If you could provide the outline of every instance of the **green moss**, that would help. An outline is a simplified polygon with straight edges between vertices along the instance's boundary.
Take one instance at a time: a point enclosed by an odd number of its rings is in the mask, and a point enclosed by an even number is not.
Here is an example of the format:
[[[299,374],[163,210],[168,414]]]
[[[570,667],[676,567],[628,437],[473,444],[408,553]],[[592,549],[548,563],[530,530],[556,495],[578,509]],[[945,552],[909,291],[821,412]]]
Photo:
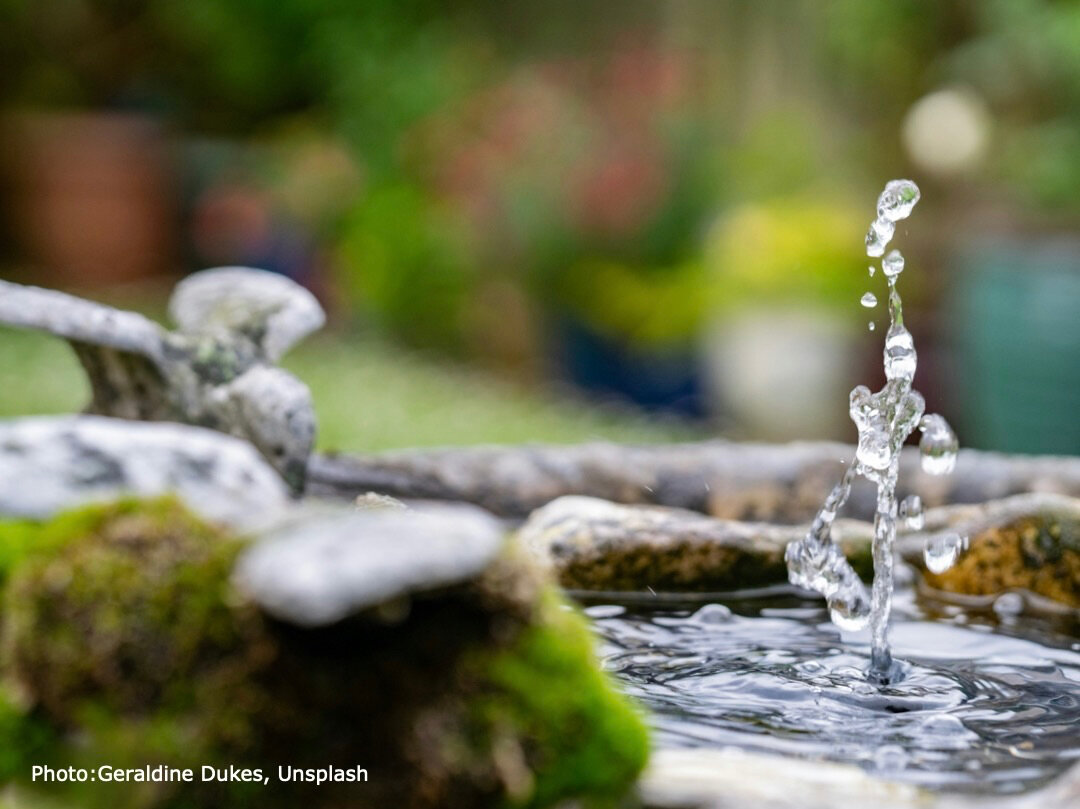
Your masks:
[[[173,499],[140,503],[130,501],[80,510],[22,534],[21,548],[10,558],[3,610],[6,671],[27,689],[52,718],[63,724],[74,720],[77,707],[90,696],[119,712],[136,714],[153,707],[187,708],[203,685],[227,677],[233,666],[231,655],[243,638],[242,623],[226,599],[229,573],[241,544],[197,519]]]
[[[0,781],[26,776],[29,762],[79,766],[163,764],[176,767],[235,764],[275,771],[277,764],[316,765],[358,763],[382,781],[351,790],[276,785],[272,790],[203,785],[102,789],[76,785],[50,790],[79,805],[131,809],[148,807],[333,805],[540,809],[574,798],[589,806],[609,806],[626,791],[645,762],[648,741],[640,718],[597,667],[586,622],[566,606],[513,546],[474,584],[412,601],[407,618],[398,624],[370,615],[309,631],[271,621],[229,591],[231,569],[242,543],[201,522],[172,499],[139,503],[132,501],[80,510],[43,524],[6,523],[0,574],[3,584],[3,677],[24,700],[0,700]]]
[[[42,762],[44,754],[56,743],[56,732],[43,718],[20,705],[9,687],[0,686],[0,785],[25,774],[33,764]]]
[[[83,766],[139,766],[146,763],[191,766],[213,762],[240,725],[247,732],[244,679],[256,666],[252,656],[261,623],[253,609],[230,605],[227,582],[241,542],[198,519],[173,498],[128,500],[78,509],[45,522],[11,521],[0,524],[0,577],[2,596],[3,678],[11,692],[23,695],[33,711],[0,700],[0,749],[32,751],[30,755],[0,757],[0,781],[28,775],[28,762]],[[53,789],[59,794],[78,797],[80,805],[155,806],[164,794],[132,794],[130,803],[111,789],[95,790],[68,785]],[[77,729],[80,744],[72,746],[65,740]]]
[[[20,562],[34,555],[42,556],[54,552],[69,542],[94,533],[114,518],[142,511],[152,511],[163,508],[173,508],[173,503],[166,501],[145,503],[135,499],[115,501],[106,505],[93,505],[71,510],[46,521],[39,521],[26,519],[0,520],[0,584],[6,583],[11,572]]]
[[[631,786],[648,757],[648,736],[641,717],[598,668],[593,652],[591,635],[584,618],[549,591],[542,600],[539,619],[519,636],[512,646],[492,656],[483,655],[468,662],[465,673],[482,688],[470,706],[470,738],[502,768],[501,777],[509,793],[504,805],[516,809],[540,809],[573,798],[593,807],[612,806]]]

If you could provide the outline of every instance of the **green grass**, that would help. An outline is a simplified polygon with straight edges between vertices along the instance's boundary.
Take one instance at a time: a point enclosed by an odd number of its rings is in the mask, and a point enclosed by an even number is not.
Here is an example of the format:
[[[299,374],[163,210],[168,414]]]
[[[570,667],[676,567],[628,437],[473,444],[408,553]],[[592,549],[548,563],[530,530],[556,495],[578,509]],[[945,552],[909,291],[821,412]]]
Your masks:
[[[349,339],[324,335],[300,345],[283,363],[311,387],[319,420],[319,446],[324,449],[371,451],[402,447],[496,443],[571,443],[599,439],[637,443],[651,443],[701,437],[700,432],[679,423],[651,420],[628,409],[604,407],[552,392],[524,389],[481,372],[410,353],[367,339]],[[0,328],[0,418],[79,411],[89,398],[88,385],[67,343],[47,335]]]

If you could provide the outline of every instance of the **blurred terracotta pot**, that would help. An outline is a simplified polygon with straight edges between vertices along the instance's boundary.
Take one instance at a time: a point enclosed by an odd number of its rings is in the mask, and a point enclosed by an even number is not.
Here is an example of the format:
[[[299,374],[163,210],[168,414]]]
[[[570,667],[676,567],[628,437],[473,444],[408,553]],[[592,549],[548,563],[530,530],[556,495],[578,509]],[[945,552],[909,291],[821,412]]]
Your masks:
[[[9,115],[2,123],[10,215],[17,248],[42,283],[80,286],[126,282],[163,272],[175,264],[175,218],[168,148],[160,127],[151,119],[131,114],[55,114],[23,113]]]

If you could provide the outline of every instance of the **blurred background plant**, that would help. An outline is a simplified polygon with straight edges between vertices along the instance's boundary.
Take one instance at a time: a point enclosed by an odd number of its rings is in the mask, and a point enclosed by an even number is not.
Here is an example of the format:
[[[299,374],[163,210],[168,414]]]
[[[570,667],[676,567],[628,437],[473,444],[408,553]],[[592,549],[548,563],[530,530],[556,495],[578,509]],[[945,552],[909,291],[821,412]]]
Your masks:
[[[1080,275],[1080,6],[1053,0],[830,2],[713,0],[552,2],[391,0],[0,0],[1,269],[12,278],[131,300],[152,311],[178,274],[206,266],[239,262],[286,273],[316,290],[333,314],[332,334],[302,358],[309,377],[327,380],[324,441],[353,448],[386,444],[386,434],[348,427],[363,405],[411,415],[419,443],[489,440],[688,437],[718,430],[738,438],[851,437],[843,406],[853,383],[879,384],[881,330],[868,335],[862,291],[884,292],[880,274],[869,278],[860,247],[874,196],[891,176],[913,176],[925,190],[919,210],[898,242],[910,259],[903,289],[920,350],[920,390],[956,422],[965,445],[1080,453],[1080,321],[1073,315]],[[47,377],[52,365],[18,358],[43,355],[5,334],[0,359],[24,385],[4,388],[4,412],[49,408]],[[447,410],[480,388],[493,409],[514,401],[527,413],[559,412],[568,429],[516,416],[485,433],[477,409]],[[380,399],[370,369],[378,367],[385,389],[447,402],[423,409]],[[648,427],[627,406],[675,414]],[[622,402],[596,416],[583,402]]]

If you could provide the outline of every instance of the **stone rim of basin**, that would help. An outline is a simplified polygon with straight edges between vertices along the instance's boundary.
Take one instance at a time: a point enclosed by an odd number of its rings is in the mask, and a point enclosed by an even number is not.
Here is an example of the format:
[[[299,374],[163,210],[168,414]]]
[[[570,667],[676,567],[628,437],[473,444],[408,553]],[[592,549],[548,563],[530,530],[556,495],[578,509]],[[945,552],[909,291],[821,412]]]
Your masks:
[[[588,496],[623,503],[685,508],[719,517],[787,523],[811,520],[846,458],[854,452],[852,446],[831,442],[802,442],[771,444],[711,440],[691,443],[645,446],[628,446],[602,442],[568,445],[484,446],[394,450],[376,453],[315,453],[309,468],[309,490],[314,494],[349,498],[373,490],[404,499],[420,498],[472,502],[507,518],[521,518],[561,496]],[[1032,491],[1080,496],[1080,458],[1065,456],[1022,456],[968,449],[960,450],[954,475],[936,478],[921,471],[919,450],[907,447],[901,454],[901,472],[907,484],[901,494],[919,494],[928,507],[955,502],[977,502]],[[853,517],[873,515],[873,497],[856,487],[850,504]]]
[[[1080,764],[1075,764],[1044,787],[1021,795],[969,795],[928,791],[867,773],[853,765],[797,759],[730,748],[656,749],[640,781],[639,792],[647,809],[722,809],[745,806],[757,809],[833,809],[839,806],[871,804],[878,809],[1038,809],[1070,806],[1080,795]]]
[[[535,511],[519,530],[519,537],[530,550],[554,570],[564,587],[583,591],[709,593],[713,594],[787,583],[782,557],[787,543],[802,537],[806,526],[785,526],[710,518],[695,512],[661,507],[619,504],[593,498],[564,496]],[[1024,494],[986,503],[945,506],[927,510],[923,529],[907,531],[899,537],[897,550],[904,560],[923,569],[924,548],[928,540],[946,533],[960,532],[977,539],[1026,519],[1054,519],[1070,525],[1080,525],[1080,499],[1063,495]],[[869,549],[874,530],[871,524],[854,520],[838,520],[834,532],[837,542],[864,576],[869,572]],[[740,581],[738,576],[748,572],[761,578]],[[1079,608],[1080,603],[1066,604],[1066,608]],[[638,563],[648,555],[649,565]]]

